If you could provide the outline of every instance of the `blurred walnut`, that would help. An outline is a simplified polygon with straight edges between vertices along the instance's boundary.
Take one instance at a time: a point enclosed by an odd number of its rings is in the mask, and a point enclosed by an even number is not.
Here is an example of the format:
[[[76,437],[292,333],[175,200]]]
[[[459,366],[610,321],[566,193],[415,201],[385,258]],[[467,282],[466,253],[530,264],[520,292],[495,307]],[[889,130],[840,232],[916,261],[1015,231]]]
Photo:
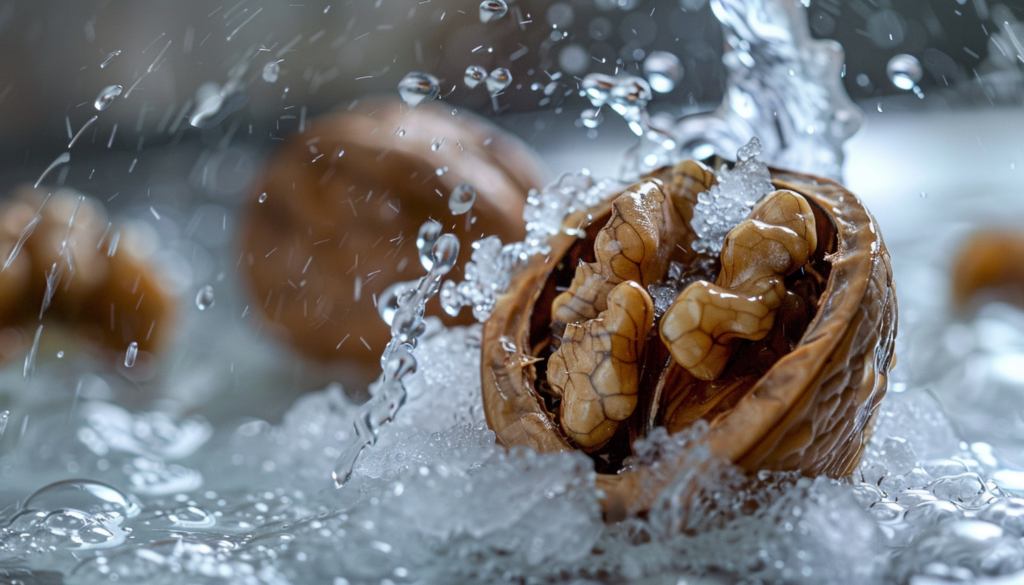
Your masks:
[[[314,120],[303,133],[294,135],[268,162],[265,175],[245,209],[241,238],[243,273],[254,291],[255,305],[273,327],[305,355],[324,361],[355,359],[375,368],[391,333],[378,314],[376,303],[386,288],[396,282],[414,280],[425,273],[417,257],[416,238],[421,224],[432,218],[470,242],[484,235],[498,235],[505,243],[522,239],[525,229],[521,214],[529,190],[542,182],[545,173],[532,151],[512,136],[474,116],[452,111],[443,105],[426,103],[412,109],[396,99],[362,102],[352,110]],[[464,182],[475,187],[477,198],[469,214],[453,216],[448,206],[449,193]],[[463,267],[470,254],[464,252],[453,276]],[[430,312],[441,315],[436,300]],[[449,322],[467,323],[469,316]]]
[[[714,173],[699,163],[690,161],[661,170],[616,197],[565,220],[568,226],[593,218],[584,235],[553,237],[550,257],[535,257],[517,277],[484,326],[481,368],[485,411],[489,424],[502,444],[528,446],[542,452],[579,449],[592,453],[609,518],[646,509],[668,477],[643,465],[623,467],[635,441],[661,425],[674,434],[703,418],[711,427],[705,439],[712,452],[749,470],[776,469],[841,477],[852,473],[870,436],[877,407],[885,392],[896,327],[896,304],[888,255],[873,219],[856,197],[831,180],[773,170],[775,189],[755,206],[750,218],[729,232],[718,264],[689,282],[662,316],[656,314],[647,288],[664,280],[672,262],[692,267],[697,274],[708,263],[693,251],[694,234],[689,226],[697,196],[714,184]]]
[[[998,298],[1012,302],[1020,306],[1024,306],[1024,233],[1006,231],[986,231],[973,234],[962,246],[954,261],[951,272],[953,301],[960,306],[966,305],[976,297]]]
[[[100,344],[122,360],[130,343],[137,343],[140,352],[153,352],[170,336],[174,315],[174,301],[159,275],[141,254],[145,248],[142,235],[132,228],[110,224],[102,207],[96,200],[66,189],[49,194],[39,189],[21,188],[0,209],[0,283],[0,355],[8,357],[30,339],[39,323],[56,323]]]

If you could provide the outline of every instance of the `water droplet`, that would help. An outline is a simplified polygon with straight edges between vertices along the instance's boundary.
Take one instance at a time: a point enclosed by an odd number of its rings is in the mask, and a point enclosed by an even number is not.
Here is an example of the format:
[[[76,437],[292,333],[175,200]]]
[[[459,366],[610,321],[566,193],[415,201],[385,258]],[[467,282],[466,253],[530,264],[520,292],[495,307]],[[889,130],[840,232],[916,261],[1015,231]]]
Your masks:
[[[189,123],[194,127],[200,127],[208,120],[216,115],[220,110],[224,102],[224,94],[221,88],[217,83],[211,82],[203,83],[197,90],[195,100],[197,104],[193,110],[189,118]]]
[[[115,50],[109,54],[106,58],[100,65],[101,69],[105,68],[113,58],[121,54],[122,50]]]
[[[763,147],[758,137],[753,137],[749,142],[737,151],[737,157],[739,161],[746,162],[761,154]]]
[[[667,93],[672,91],[677,83],[683,78],[684,68],[676,55],[663,51],[653,51],[646,59],[643,64],[643,70],[652,89],[660,93]]]
[[[499,93],[510,85],[512,81],[512,76],[509,70],[505,68],[497,68],[492,70],[487,78],[486,83],[488,89],[492,95]]]
[[[474,88],[487,77],[487,71],[482,67],[478,65],[471,65],[465,70],[464,82],[467,87]]]
[[[441,224],[433,220],[429,220],[420,227],[417,237],[416,243],[421,264],[425,269],[429,271],[433,265],[432,251],[434,246],[441,234],[442,230]]]
[[[133,367],[135,364],[138,352],[138,346],[137,342],[132,341],[129,345],[126,352],[125,358],[124,365],[129,368]]]
[[[279,61],[271,61],[266,64],[263,69],[262,74],[264,81],[271,83],[275,83],[278,79],[280,71]]]
[[[268,193],[264,192],[258,197],[258,202],[261,203],[265,202],[267,198],[267,194]]]
[[[591,129],[597,128],[603,121],[603,117],[600,112],[600,109],[590,108],[581,112],[580,119],[584,126]]]
[[[476,198],[476,192],[473,186],[469,184],[461,184],[454,189],[450,195],[448,203],[449,208],[453,215],[460,215],[469,211],[472,207]]]
[[[116,97],[120,95],[123,89],[121,85],[110,85],[101,90],[94,103],[94,108],[99,111],[102,111],[109,107]]]
[[[432,256],[435,266],[431,271],[438,274],[444,274],[451,270],[454,266],[459,252],[460,244],[458,238],[452,234],[442,234],[434,245],[432,251]]]
[[[445,141],[445,139],[436,139],[432,141],[431,147],[431,151],[437,152],[443,145]]]
[[[508,12],[508,6],[504,0],[483,0],[479,7],[479,14],[481,22],[486,23],[503,17]]]
[[[196,306],[201,312],[214,306],[215,302],[214,292],[212,286],[207,285],[198,290],[198,292],[195,301]]]
[[[415,288],[415,282],[399,282],[390,286],[382,292],[378,300],[377,306],[378,312],[383,321],[389,326],[393,323],[395,315],[398,309],[399,301],[405,293]]]
[[[401,379],[410,374],[416,371],[417,362],[414,356],[405,345],[399,345],[393,352],[385,364],[384,369],[385,376],[392,379]]]
[[[118,516],[125,519],[132,518],[138,515],[142,508],[115,488],[102,483],[85,480],[65,480],[48,485],[31,494],[22,506],[22,510],[33,511],[77,510],[92,515]]]
[[[65,355],[63,350],[59,350],[56,355],[56,356],[58,359],[62,359],[64,356]]]
[[[9,410],[0,411],[0,438],[2,438],[7,427],[9,420],[10,414]]]
[[[440,92],[440,87],[439,82],[436,77],[427,73],[417,72],[409,72],[401,81],[398,86],[399,95],[407,104],[414,107],[425,101],[436,99]]]
[[[923,69],[918,59],[911,55],[907,54],[898,54],[891,58],[888,63],[886,69],[888,77],[895,87],[904,90],[909,90],[913,89],[923,76]]]

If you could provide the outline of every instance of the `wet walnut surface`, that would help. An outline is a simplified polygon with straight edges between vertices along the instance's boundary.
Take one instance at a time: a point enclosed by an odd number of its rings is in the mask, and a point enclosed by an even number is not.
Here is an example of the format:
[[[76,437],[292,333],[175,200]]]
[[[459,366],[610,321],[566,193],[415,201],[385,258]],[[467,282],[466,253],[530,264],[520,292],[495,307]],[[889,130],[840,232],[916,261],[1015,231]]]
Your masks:
[[[976,300],[995,298],[1009,301],[1024,308],[1024,233],[1002,230],[991,230],[974,233],[964,242],[954,260],[951,271],[952,294],[954,303],[962,307]]]
[[[886,389],[896,327],[896,303],[888,254],[872,217],[853,194],[830,180],[773,170],[774,191],[757,203],[749,219],[730,231],[712,275],[688,284],[659,319],[646,288],[664,279],[670,262],[693,264],[700,260],[691,248],[695,237],[689,226],[697,195],[712,186],[716,175],[699,163],[690,161],[655,173],[621,194],[565,221],[574,226],[593,218],[583,237],[560,235],[551,240],[552,254],[534,258],[501,299],[484,328],[481,366],[485,415],[501,444],[528,446],[542,452],[583,449],[593,457],[609,515],[646,510],[665,478],[645,467],[622,467],[634,441],[661,425],[674,434],[703,418],[711,427],[705,439],[713,452],[751,471],[762,469],[798,470],[811,475],[845,476],[853,471],[870,436],[876,409]]]
[[[140,352],[155,352],[172,334],[176,301],[157,270],[145,256],[145,250],[152,248],[137,229],[109,222],[102,205],[96,200],[65,189],[52,192],[24,187],[17,190],[0,207],[0,263],[10,263],[0,274],[0,355],[7,358],[14,352],[23,352],[39,324],[51,324],[66,328],[108,350],[112,359],[123,360],[129,343],[136,342]]]
[[[519,140],[471,114],[454,115],[450,107],[426,102],[412,109],[395,99],[364,100],[352,109],[315,119],[303,133],[293,135],[271,159],[244,212],[241,240],[243,278],[250,284],[255,306],[273,329],[305,355],[323,361],[355,360],[375,369],[391,332],[378,315],[376,301],[389,285],[422,276],[415,243],[419,227],[430,218],[469,241],[494,234],[506,242],[521,240],[526,230],[521,216],[529,190],[543,184],[545,172],[535,154]],[[453,216],[447,204],[452,189],[468,182],[478,193],[470,213]],[[470,253],[465,253],[451,276],[458,279]],[[464,313],[459,319],[445,319],[448,324],[473,322],[471,315]],[[427,313],[442,316],[440,308],[434,300]]]

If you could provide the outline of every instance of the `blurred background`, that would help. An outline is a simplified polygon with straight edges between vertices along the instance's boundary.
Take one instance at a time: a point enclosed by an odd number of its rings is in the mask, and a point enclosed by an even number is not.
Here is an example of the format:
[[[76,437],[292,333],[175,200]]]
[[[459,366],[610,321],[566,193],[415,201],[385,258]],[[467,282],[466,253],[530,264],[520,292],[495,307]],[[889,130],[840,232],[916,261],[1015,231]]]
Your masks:
[[[673,90],[656,98],[655,107],[675,111],[718,103],[724,87],[721,32],[706,0],[513,0],[505,17],[482,24],[476,0],[230,0],[222,3],[194,0],[46,0],[31,2],[8,1],[0,6],[0,159],[4,170],[51,158],[95,112],[90,105],[104,86],[122,85],[124,93],[84,135],[81,150],[141,151],[152,146],[181,141],[269,143],[301,125],[302,118],[345,105],[362,95],[392,92],[408,71],[428,71],[440,79],[444,102],[493,116],[495,111],[484,87],[469,89],[461,82],[466,66],[507,67],[514,79],[497,106],[500,112],[549,111],[575,117],[585,102],[577,93],[577,79],[590,72],[638,71],[651,51],[668,51],[678,55],[684,74]],[[855,101],[896,100],[905,108],[1021,103],[1024,4],[975,0],[809,0],[808,18],[813,35],[838,40],[847,50],[846,88]],[[202,132],[186,123],[204,83],[207,90],[230,84],[233,92],[216,118]],[[893,85],[885,69],[890,59],[899,54],[914,55],[924,70],[919,84],[926,101]],[[275,61],[275,74],[264,77],[264,68]]]

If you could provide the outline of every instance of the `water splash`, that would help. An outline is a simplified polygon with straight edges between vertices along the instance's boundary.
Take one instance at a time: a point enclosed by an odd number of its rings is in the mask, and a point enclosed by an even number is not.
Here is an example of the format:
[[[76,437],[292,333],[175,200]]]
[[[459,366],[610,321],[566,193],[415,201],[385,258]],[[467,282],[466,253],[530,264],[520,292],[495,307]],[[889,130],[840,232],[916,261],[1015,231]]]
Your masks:
[[[844,56],[841,46],[834,41],[813,39],[809,32],[805,5],[797,0],[710,0],[713,13],[723,26],[727,48],[723,61],[728,73],[727,91],[722,103],[715,111],[683,118],[673,131],[679,142],[674,159],[702,158],[715,153],[729,157],[756,135],[763,144],[763,159],[770,164],[841,180],[844,142],[858,130],[862,122],[862,113],[845,92],[841,78]]]
[[[887,63],[886,70],[888,76],[893,85],[899,89],[906,90],[911,90],[915,88],[923,75],[923,69],[920,62],[914,56],[907,54],[899,54],[892,57]]]
[[[67,147],[69,149],[74,146],[74,145],[83,134],[87,128],[91,126],[98,119],[98,115],[95,115],[87,121],[72,138]]]
[[[276,83],[279,77],[280,71],[280,64],[281,60],[268,62],[263,68],[262,73],[263,80],[269,83]]]
[[[101,69],[105,68],[111,61],[115,57],[121,54],[123,52],[120,50],[116,50],[111,52],[100,65]]]
[[[506,68],[499,67],[491,71],[486,80],[486,84],[489,92],[493,95],[500,93],[510,85],[512,81],[512,76],[510,71]]]
[[[371,398],[359,409],[354,422],[356,436],[336,462],[333,476],[336,486],[340,488],[347,482],[363,449],[376,443],[379,431],[382,425],[393,419],[404,403],[407,395],[403,379],[416,370],[417,364],[413,351],[426,328],[423,318],[427,301],[437,293],[442,277],[454,267],[459,251],[459,240],[453,234],[440,234],[431,248],[431,265],[426,275],[398,297],[396,310],[392,315],[391,330],[392,336],[381,358],[383,372],[371,389]]]
[[[132,341],[129,345],[126,351],[124,362],[125,367],[130,368],[134,367],[137,359],[138,351],[138,346],[137,342]]]
[[[661,51],[654,51],[648,55],[643,64],[643,71],[652,89],[659,93],[670,93],[684,76],[684,69],[678,57],[672,53]]]
[[[213,287],[210,285],[206,285],[199,289],[195,299],[195,305],[200,311],[204,311],[213,307],[215,303],[215,299]]]
[[[71,158],[70,152],[65,152],[58,156],[41,174],[34,185],[34,188],[38,188],[47,175],[53,170],[59,166],[70,162]]]

